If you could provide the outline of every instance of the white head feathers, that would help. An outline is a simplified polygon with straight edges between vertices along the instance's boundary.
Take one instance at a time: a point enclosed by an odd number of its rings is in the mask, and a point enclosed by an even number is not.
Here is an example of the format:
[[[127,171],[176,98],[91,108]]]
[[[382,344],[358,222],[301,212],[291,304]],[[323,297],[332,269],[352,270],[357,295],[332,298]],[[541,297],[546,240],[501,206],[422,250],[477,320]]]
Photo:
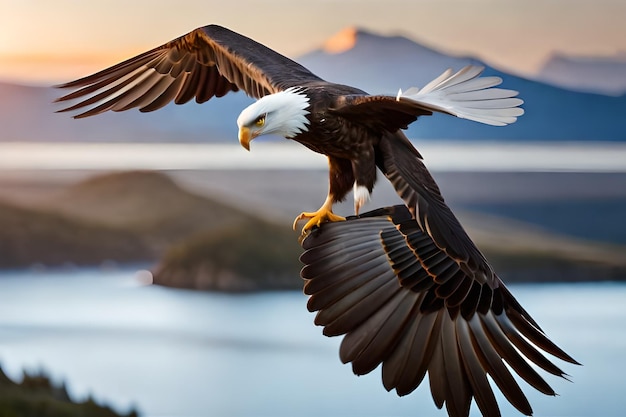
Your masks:
[[[310,113],[306,109],[309,105],[309,98],[297,88],[290,88],[283,91],[265,96],[261,98],[243,110],[238,117],[237,122],[239,128],[246,127],[253,129],[255,128],[255,122],[261,117],[265,116],[265,122],[263,126],[256,127],[258,130],[255,136],[263,134],[274,134],[282,136],[286,138],[292,138],[303,131],[308,131],[309,120],[305,117]]]

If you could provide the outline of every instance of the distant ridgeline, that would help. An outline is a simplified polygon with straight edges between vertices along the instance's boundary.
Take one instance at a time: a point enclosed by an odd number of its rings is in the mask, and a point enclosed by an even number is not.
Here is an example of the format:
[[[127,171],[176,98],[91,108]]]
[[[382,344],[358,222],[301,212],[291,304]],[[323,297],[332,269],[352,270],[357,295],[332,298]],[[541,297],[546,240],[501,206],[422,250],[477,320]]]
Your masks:
[[[133,409],[127,414],[118,414],[109,407],[100,405],[90,398],[83,402],[73,402],[70,398],[63,383],[59,385],[53,384],[47,376],[41,373],[32,375],[25,373],[21,383],[13,382],[0,368],[0,416],[7,417],[25,417],[29,416],[46,417],[119,417],[123,416],[134,417],[140,415]]]
[[[503,79],[502,88],[517,90],[524,103],[525,114],[514,123],[503,128],[496,128],[460,119],[449,120],[445,115],[436,114],[430,117],[425,117],[410,127],[408,136],[413,139],[417,138],[519,141],[604,141],[617,142],[626,141],[626,99],[626,95],[616,97],[590,93],[577,92],[506,74],[488,67],[483,74],[499,76]]]
[[[514,124],[505,128],[498,128],[442,115],[423,117],[409,129],[408,135],[411,139],[525,141],[626,141],[626,95],[608,95],[574,91],[549,83],[530,80],[497,70],[470,56],[451,56],[400,36],[382,36],[354,29],[342,35],[349,41],[338,50],[315,50],[296,59],[323,79],[361,88],[371,93],[396,94],[399,88],[422,87],[448,68],[459,69],[468,64],[486,65],[485,75],[495,75],[503,78],[502,88],[517,90],[524,101],[525,115]],[[60,93],[51,88],[23,86],[0,82],[0,141],[16,141],[167,142],[221,142],[236,143],[237,129],[235,121],[239,112],[252,102],[244,93],[229,94],[219,99],[213,99],[202,105],[191,103],[181,106],[171,104],[158,111],[143,114],[137,111],[103,114],[98,117],[76,121],[64,114],[55,114],[60,105],[51,103]],[[578,85],[600,78],[595,71],[585,77]]]
[[[202,290],[245,291],[289,289],[301,290],[302,282],[299,276],[301,249],[289,224],[273,224],[233,207],[187,191],[166,175],[156,172],[134,171],[98,175],[71,186],[35,207],[23,207],[0,201],[0,269],[32,267],[36,269],[71,265],[107,267],[140,263],[153,265],[153,283],[167,286]],[[584,241],[530,229],[526,225],[461,213],[462,222],[505,281],[559,281],[626,280],[626,260],[623,255],[623,246],[593,241]]]
[[[371,93],[395,94],[399,88],[405,90],[413,86],[422,87],[448,68],[459,69],[469,64],[485,66],[484,76],[499,76],[504,80],[500,88],[516,90],[524,101],[525,115],[519,118],[517,122],[504,128],[488,126],[460,119],[452,119],[444,115],[437,115],[421,118],[409,128],[408,135],[410,139],[524,141],[626,141],[626,94],[605,95],[569,90],[550,83],[531,80],[498,70],[471,56],[456,56],[448,54],[402,36],[382,36],[359,29],[353,28],[339,34],[343,42],[341,50],[317,49],[298,58],[299,62],[324,79],[355,86]],[[588,84],[595,78],[594,73],[585,77]],[[345,43],[347,35],[349,42]]]

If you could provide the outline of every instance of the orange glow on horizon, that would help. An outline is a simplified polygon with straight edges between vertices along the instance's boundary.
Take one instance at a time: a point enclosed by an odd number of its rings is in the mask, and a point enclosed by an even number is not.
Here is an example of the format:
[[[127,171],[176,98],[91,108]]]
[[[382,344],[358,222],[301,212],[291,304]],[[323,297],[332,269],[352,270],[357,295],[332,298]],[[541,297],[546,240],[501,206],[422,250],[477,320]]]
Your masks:
[[[53,2],[13,1],[1,8],[5,13],[0,13],[0,80],[12,80],[23,83],[38,82],[58,82],[92,73],[154,47],[205,24],[217,23],[257,40],[285,55],[294,58],[320,47],[331,53],[339,53],[348,49],[354,44],[354,27],[384,35],[401,35],[447,53],[475,56],[498,68],[524,75],[535,74],[551,52],[558,52],[576,56],[606,56],[626,50],[626,28],[622,22],[626,11],[626,2],[613,0],[598,2],[584,2],[528,0],[473,1],[459,0],[389,0],[385,2],[326,0],[323,8],[316,2],[301,0],[272,0],[259,9],[257,0],[234,0],[226,6],[221,0],[191,0],[172,7],[155,7],[155,0],[95,0],[87,2],[58,0]],[[235,13],[241,10],[254,10],[256,13]]]
[[[338,54],[346,51],[354,47],[356,43],[357,39],[357,29],[354,27],[347,27],[331,37],[324,43],[323,48],[326,52],[333,54]]]
[[[0,81],[7,81],[28,84],[52,84],[77,78],[91,74],[137,54],[137,51],[129,51],[128,53],[91,55],[66,55],[44,54],[0,54],[0,67],[2,71],[0,75]]]

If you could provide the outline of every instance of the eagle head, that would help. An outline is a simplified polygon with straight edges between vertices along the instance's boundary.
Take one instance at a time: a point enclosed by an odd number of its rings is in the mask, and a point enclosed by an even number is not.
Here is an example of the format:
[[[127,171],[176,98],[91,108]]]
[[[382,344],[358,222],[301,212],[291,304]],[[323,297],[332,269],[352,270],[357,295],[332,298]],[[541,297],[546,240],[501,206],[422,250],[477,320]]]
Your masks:
[[[296,88],[291,88],[277,93],[264,96],[243,110],[237,120],[240,144],[249,151],[250,142],[258,136],[266,134],[273,134],[282,136],[286,138],[291,138],[308,129],[309,120],[307,119],[309,102],[308,96]]]

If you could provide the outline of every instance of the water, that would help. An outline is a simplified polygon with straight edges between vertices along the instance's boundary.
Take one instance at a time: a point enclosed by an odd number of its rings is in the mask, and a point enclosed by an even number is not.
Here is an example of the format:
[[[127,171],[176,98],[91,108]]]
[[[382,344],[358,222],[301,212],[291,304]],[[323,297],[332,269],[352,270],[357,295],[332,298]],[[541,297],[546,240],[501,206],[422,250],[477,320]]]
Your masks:
[[[250,152],[244,151],[238,144],[194,143],[56,143],[0,142],[0,170],[109,170],[142,169],[170,170],[181,169],[326,169],[327,161],[323,155],[317,154],[292,141],[263,139],[256,139]],[[429,169],[437,171],[474,172],[626,172],[626,144],[620,143],[586,142],[531,143],[525,142],[506,142],[420,141],[415,143],[422,154]]]
[[[626,210],[626,198],[621,198],[611,198],[575,199],[571,198],[554,200],[538,200],[459,204],[464,208],[474,211],[492,214],[504,218],[510,218],[540,226],[544,229],[562,234],[590,240],[626,245],[626,226],[624,222],[624,214]]]
[[[245,416],[444,416],[445,412],[435,410],[426,385],[403,399],[385,391],[380,382],[380,370],[358,379],[338,358],[339,338],[328,339],[312,324],[313,316],[305,310],[306,298],[300,292],[278,292],[242,295],[203,293],[143,285],[133,271],[106,271],[83,269],[69,272],[1,272],[0,277],[0,362],[10,377],[19,378],[23,369],[45,369],[57,381],[65,380],[71,395],[80,399],[90,394],[120,410],[135,406],[147,417]],[[574,383],[546,376],[560,396],[555,398],[543,396],[523,385],[538,416],[622,416],[626,406],[623,393],[626,371],[626,284],[605,283],[601,284],[551,284],[513,285],[512,291],[554,340],[585,365],[581,367],[560,363]],[[504,416],[520,415],[499,397]]]

